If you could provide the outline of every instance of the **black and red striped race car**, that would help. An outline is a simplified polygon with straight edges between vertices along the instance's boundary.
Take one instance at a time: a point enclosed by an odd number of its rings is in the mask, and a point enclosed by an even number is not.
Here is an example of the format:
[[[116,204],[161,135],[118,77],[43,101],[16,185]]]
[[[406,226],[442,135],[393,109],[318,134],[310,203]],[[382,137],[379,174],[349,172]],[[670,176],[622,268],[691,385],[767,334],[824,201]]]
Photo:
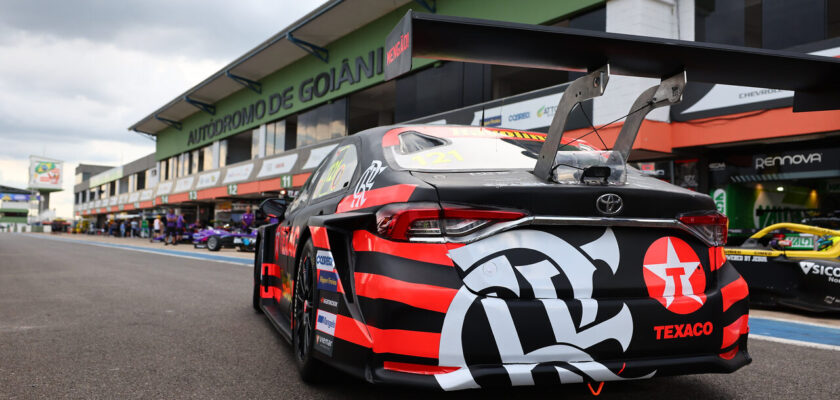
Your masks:
[[[372,382],[402,383],[451,390],[494,386],[613,381],[679,374],[734,371],[750,362],[747,350],[748,291],[746,283],[723,255],[728,223],[709,196],[670,185],[625,166],[643,117],[652,109],[680,101],[685,84],[685,68],[729,83],[800,90],[781,77],[779,57],[767,52],[627,36],[408,13],[388,39],[387,79],[411,69],[411,56],[455,60],[589,70],[566,88],[547,134],[492,128],[436,125],[378,127],[342,139],[311,176],[287,210],[281,201],[267,200],[261,210],[283,221],[259,228],[252,301],[290,342],[303,380],[314,381],[329,375],[322,368],[328,365]],[[603,94],[611,72],[666,78],[637,98],[611,150],[597,149],[576,138],[562,137],[566,119],[580,102]],[[793,55],[794,66],[824,77],[837,67],[812,57]],[[735,79],[726,80],[725,61],[735,60]],[[799,105],[806,108],[821,106],[819,95]],[[546,43],[557,43],[556,53],[545,54]],[[744,70],[742,63],[757,63],[761,70]]]

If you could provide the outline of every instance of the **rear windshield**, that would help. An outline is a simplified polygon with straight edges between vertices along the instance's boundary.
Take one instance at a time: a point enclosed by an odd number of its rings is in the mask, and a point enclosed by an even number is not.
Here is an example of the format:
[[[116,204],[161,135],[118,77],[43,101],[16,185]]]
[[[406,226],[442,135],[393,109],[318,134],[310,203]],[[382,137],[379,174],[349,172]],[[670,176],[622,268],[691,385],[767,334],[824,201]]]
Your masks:
[[[475,127],[442,127],[421,127],[388,132],[383,140],[384,149],[393,166],[402,169],[416,171],[491,171],[517,169],[533,169],[546,136],[542,133]],[[597,151],[597,149],[583,141],[564,137],[560,151]]]

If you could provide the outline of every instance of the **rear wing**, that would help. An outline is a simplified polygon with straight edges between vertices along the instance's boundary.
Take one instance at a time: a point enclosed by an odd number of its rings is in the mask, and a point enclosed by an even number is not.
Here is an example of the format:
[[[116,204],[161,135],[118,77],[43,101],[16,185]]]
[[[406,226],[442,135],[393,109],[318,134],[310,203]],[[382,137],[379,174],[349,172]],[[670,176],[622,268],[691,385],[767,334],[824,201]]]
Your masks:
[[[614,151],[626,160],[644,116],[655,108],[681,101],[687,75],[694,81],[795,91],[793,112],[832,110],[840,109],[840,59],[789,52],[620,34],[417,13],[409,11],[386,38],[385,80],[393,79],[410,71],[413,57],[534,68],[580,71],[589,73],[571,84],[564,93],[554,117],[534,172],[542,179],[549,179],[568,115],[578,103],[602,95],[611,74],[662,79],[662,83],[647,90],[636,100],[616,142]]]

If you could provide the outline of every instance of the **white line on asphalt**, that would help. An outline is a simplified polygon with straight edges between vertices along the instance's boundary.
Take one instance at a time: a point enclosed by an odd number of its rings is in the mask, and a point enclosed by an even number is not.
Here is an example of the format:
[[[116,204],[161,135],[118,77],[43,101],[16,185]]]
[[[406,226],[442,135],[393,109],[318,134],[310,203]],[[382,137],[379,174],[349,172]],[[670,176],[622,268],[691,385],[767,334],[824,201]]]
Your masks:
[[[794,319],[776,317],[766,316],[750,315],[749,318],[752,319],[759,319],[770,320],[789,323],[793,323],[805,325],[835,329],[840,329],[840,326],[819,323]]]
[[[831,345],[819,343],[808,342],[796,340],[760,335],[751,333],[748,335],[749,339],[756,339],[760,340],[780,343],[812,348],[829,350],[840,351],[840,346]]]
[[[252,263],[248,262],[244,258],[242,263],[230,261],[199,257],[168,253],[131,247],[125,247],[123,245],[100,243],[79,240],[45,237],[37,235],[30,236],[44,239],[91,245],[108,248],[148,253],[152,254],[168,256],[178,257],[202,261],[209,261],[244,266],[253,267]]]

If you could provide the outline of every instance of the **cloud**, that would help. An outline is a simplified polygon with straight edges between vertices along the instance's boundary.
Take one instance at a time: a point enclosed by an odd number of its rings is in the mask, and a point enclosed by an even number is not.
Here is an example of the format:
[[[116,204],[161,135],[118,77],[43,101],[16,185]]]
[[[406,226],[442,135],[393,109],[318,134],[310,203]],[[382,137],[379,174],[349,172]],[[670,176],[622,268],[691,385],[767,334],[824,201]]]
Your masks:
[[[65,161],[64,192],[53,193],[51,207],[61,216],[70,217],[72,213],[74,169],[78,163],[121,165],[154,151],[154,142],[138,134],[126,131],[128,127],[321,4],[324,0],[287,1],[265,0],[241,0],[237,2],[218,0],[134,0],[26,1],[0,0],[0,95],[0,184],[25,188],[29,155],[43,155]]]

